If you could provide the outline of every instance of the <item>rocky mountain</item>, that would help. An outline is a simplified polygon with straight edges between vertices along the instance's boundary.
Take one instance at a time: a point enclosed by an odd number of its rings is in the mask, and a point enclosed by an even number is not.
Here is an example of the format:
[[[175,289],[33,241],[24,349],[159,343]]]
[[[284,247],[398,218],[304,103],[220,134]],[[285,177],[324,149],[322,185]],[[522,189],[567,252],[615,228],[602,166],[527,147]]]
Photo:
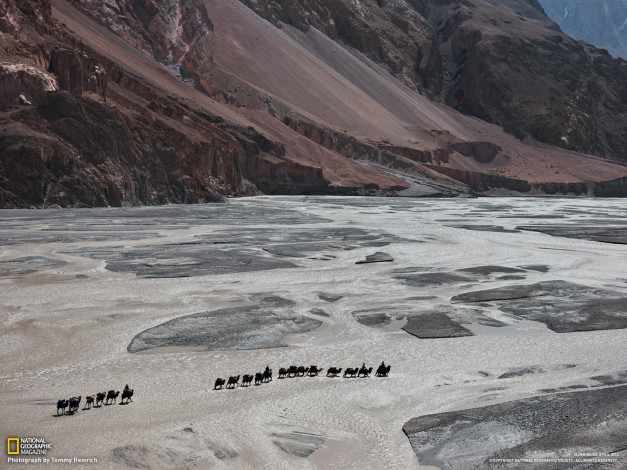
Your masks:
[[[625,62],[569,39],[546,17],[536,0],[476,0],[316,1],[284,0],[268,3],[192,0],[0,0],[0,90],[0,205],[6,207],[56,205],[117,205],[207,201],[257,192],[280,194],[395,194],[417,196],[452,196],[460,194],[561,193],[620,195],[627,191],[627,167],[607,160],[625,159]]]
[[[575,39],[585,41],[597,47],[608,50],[612,56],[627,59],[627,1],[623,0],[540,0],[546,14],[561,27],[564,32]]]

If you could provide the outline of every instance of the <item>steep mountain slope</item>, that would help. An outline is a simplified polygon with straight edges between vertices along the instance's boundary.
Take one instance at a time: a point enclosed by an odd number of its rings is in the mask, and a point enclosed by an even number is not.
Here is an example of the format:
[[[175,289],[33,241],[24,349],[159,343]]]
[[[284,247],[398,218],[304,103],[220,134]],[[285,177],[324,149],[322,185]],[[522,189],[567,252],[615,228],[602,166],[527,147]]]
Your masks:
[[[577,43],[567,36],[546,16],[537,0],[469,0],[454,2],[445,0],[391,1],[366,0],[356,3],[351,0],[316,1],[280,0],[269,4],[255,0],[242,0],[254,11],[278,25],[284,21],[303,31],[315,28],[359,50],[375,61],[385,64],[393,74],[409,85],[441,99],[451,107],[500,125],[520,138],[529,137],[564,148],[624,161],[627,157],[627,90],[627,63],[615,60],[602,52]]]
[[[615,57],[627,58],[627,1],[623,0],[540,0],[546,14],[561,27],[563,31],[575,39],[585,41],[597,47],[606,49]]]
[[[257,129],[271,128],[272,138],[284,142],[291,142],[285,128],[268,121],[268,114],[327,148],[353,158],[365,156],[378,162],[394,159],[397,167],[425,171],[407,160],[417,160],[422,163],[450,166],[467,171],[489,172],[494,175],[525,179],[532,182],[568,182],[599,178],[590,169],[597,166],[603,177],[621,176],[623,169],[612,166],[609,171],[596,159],[592,165],[580,163],[581,157],[557,151],[526,146],[497,128],[460,115],[419,95],[391,76],[389,72],[346,44],[332,39],[353,30],[340,21],[340,13],[355,17],[367,44],[387,36],[390,23],[371,19],[376,4],[365,2],[361,11],[339,1],[320,5],[314,2],[291,13],[291,19],[300,29],[281,23],[273,10],[258,10],[274,23],[269,24],[252,14],[238,2],[205,2],[197,0],[180,3],[187,9],[192,3],[210,23],[202,37],[191,45],[181,57],[178,64],[184,77],[213,98],[236,107],[239,112],[255,122]],[[487,140],[501,149],[488,161],[480,161],[468,151],[465,156],[449,146],[458,141],[479,142]],[[132,16],[116,16],[103,20],[115,31],[140,30],[143,24]],[[538,3],[524,4],[523,12],[541,27],[557,27],[544,16]],[[301,151],[288,144],[286,153],[301,161],[324,165],[310,160],[310,151]],[[414,38],[421,32],[436,40],[424,18],[421,27],[412,29]],[[102,15],[101,11],[85,0],[74,0],[95,16]],[[399,54],[408,54],[407,37],[397,36]],[[412,10],[414,20],[421,16],[407,4],[396,15]],[[397,156],[381,156],[379,150],[395,150]],[[387,51],[390,43],[380,44],[380,51]],[[356,137],[361,145],[344,142]],[[287,7],[301,4],[297,2],[286,2]],[[425,43],[424,53],[433,49]],[[436,49],[434,54],[444,61]],[[317,25],[325,34],[310,25]],[[121,6],[125,0],[116,0]]]
[[[415,91],[460,101],[467,111],[479,98],[449,90],[462,90],[475,79],[470,72],[472,52],[457,53],[461,43],[473,47],[471,28],[483,26],[494,6],[485,2],[470,22],[453,26],[446,42],[432,24],[469,18],[444,2],[396,2],[395,19],[371,19],[374,3],[360,3],[360,7],[337,0],[324,8],[313,1],[304,12],[309,21],[317,18],[317,28],[298,21],[300,10],[290,15],[300,29],[281,22],[272,9],[260,11],[271,23],[239,2],[223,0],[147,0],[142,2],[70,0],[39,0],[0,0],[0,10],[6,12],[0,45],[8,63],[0,72],[4,101],[0,106],[0,205],[11,206],[52,204],[93,205],[205,201],[259,190],[268,193],[454,195],[471,192],[486,193],[502,189],[527,193],[625,194],[627,183],[627,168],[602,159],[532,142],[524,143],[495,124],[464,115]],[[543,33],[559,34],[533,0],[521,12]],[[346,42],[347,34],[359,26],[364,28],[352,41],[362,44],[363,53]],[[488,103],[500,101],[497,79],[489,93],[483,90]],[[405,59],[407,54],[415,54],[420,67]],[[400,21],[411,10],[411,23]],[[348,24],[335,15],[344,11]],[[392,5],[381,2],[381,12]],[[519,0],[498,0],[505,5]],[[606,83],[607,94],[616,91]]]

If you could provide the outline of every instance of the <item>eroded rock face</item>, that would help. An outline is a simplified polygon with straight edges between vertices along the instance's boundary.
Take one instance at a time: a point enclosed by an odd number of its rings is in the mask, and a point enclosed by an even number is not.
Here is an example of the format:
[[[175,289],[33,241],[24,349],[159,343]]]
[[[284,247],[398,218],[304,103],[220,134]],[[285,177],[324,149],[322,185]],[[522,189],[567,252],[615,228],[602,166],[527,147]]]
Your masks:
[[[107,92],[107,76],[104,68],[94,57],[90,58],[85,54],[69,48],[59,47],[52,51],[49,70],[57,76],[61,88],[69,91],[80,96],[84,91],[90,91],[99,94],[106,102]]]
[[[53,76],[35,67],[24,64],[12,64],[4,63],[0,65],[0,109],[4,109],[10,106],[22,104],[39,104],[48,92],[58,90],[57,82]]]
[[[212,30],[212,24],[201,1],[191,0],[145,0],[140,2],[123,0],[70,0],[75,4],[88,11],[119,35],[128,39],[130,43],[139,50],[161,62],[177,65],[193,44]]]
[[[16,206],[49,204],[65,206],[87,205],[92,206],[176,202],[204,202],[220,200],[223,194],[233,194],[243,190],[237,164],[239,147],[234,140],[220,140],[190,132],[165,119],[148,120],[144,123],[129,118],[114,108],[91,99],[76,96],[64,91],[48,93],[38,107],[26,108],[15,114],[7,132],[0,135],[0,144],[4,150],[1,156],[0,176],[2,180],[0,203],[6,206]]]

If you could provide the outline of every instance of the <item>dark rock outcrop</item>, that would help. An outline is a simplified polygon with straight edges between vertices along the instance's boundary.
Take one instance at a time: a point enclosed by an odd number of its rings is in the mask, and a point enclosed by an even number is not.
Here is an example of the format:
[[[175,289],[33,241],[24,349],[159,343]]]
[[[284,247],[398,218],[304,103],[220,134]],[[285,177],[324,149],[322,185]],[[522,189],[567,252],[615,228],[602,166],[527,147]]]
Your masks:
[[[116,108],[88,98],[78,97],[63,91],[48,93],[39,106],[27,108],[13,113],[9,131],[0,135],[0,145],[4,149],[0,163],[1,198],[3,206],[54,205],[68,206],[83,205],[94,206],[178,202],[203,202],[220,200],[223,194],[236,194],[244,189],[237,162],[239,147],[235,139],[210,138],[177,126],[170,119],[153,117],[142,122],[128,117]]]

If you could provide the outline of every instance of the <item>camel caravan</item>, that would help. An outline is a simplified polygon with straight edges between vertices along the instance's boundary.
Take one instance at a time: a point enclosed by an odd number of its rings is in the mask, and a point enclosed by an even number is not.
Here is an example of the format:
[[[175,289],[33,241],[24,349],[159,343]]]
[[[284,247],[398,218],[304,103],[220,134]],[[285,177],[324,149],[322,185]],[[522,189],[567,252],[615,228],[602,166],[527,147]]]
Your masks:
[[[83,410],[87,410],[93,407],[98,408],[103,405],[109,405],[117,403],[118,396],[122,393],[122,396],[120,402],[121,405],[127,404],[132,401],[133,391],[127,384],[122,392],[111,389],[107,392],[100,392],[94,395],[88,396],[85,397],[85,405]],[[67,414],[73,414],[79,411],[80,404],[82,400],[82,396],[79,396],[68,399],[60,399],[57,403],[57,415],[66,414],[66,408],[67,410]]]
[[[214,386],[214,390],[231,389],[238,387],[249,387],[254,381],[254,385],[260,385],[264,383],[272,381],[272,370],[267,365],[264,371],[253,374],[248,374],[231,376],[227,379],[217,378]],[[278,374],[279,379],[308,376],[311,377],[317,376],[325,370],[315,365],[307,367],[293,365],[287,368],[280,368]],[[351,368],[346,368],[344,372],[344,378],[362,378],[369,377],[373,370],[373,367],[366,367],[365,362],[361,367]],[[382,362],[378,367],[375,373],[375,377],[387,377],[392,367]],[[326,377],[335,377],[340,375],[343,369],[335,367],[328,367]]]

